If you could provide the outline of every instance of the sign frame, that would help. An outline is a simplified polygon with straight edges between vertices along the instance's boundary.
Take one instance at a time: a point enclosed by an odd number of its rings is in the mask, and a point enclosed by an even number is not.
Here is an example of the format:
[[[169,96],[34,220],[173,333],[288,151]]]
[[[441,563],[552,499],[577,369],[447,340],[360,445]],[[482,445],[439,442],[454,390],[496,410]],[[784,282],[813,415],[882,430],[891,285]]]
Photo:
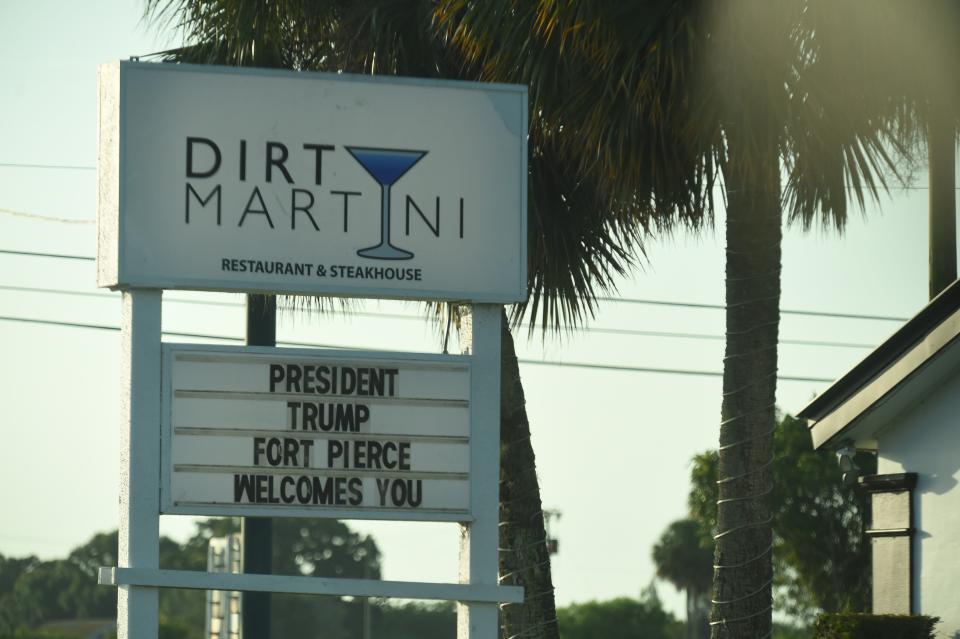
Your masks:
[[[520,85],[391,76],[378,76],[187,64],[166,64],[121,61],[100,65],[100,134],[98,171],[99,193],[97,286],[118,290],[133,288],[173,290],[194,290],[270,294],[308,295],[378,299],[427,300],[507,304],[526,301],[528,297],[528,255],[527,244],[528,224],[527,143],[528,129],[528,91],[526,85]],[[131,274],[126,266],[128,258],[126,241],[128,198],[126,177],[128,125],[126,87],[124,80],[129,73],[200,73],[255,78],[279,78],[307,82],[312,79],[341,84],[365,84],[378,87],[460,89],[484,92],[517,98],[521,103],[517,150],[521,176],[519,184],[518,223],[515,230],[504,229],[503,238],[515,237],[518,263],[515,281],[509,288],[494,292],[463,291],[458,289],[424,288],[396,289],[384,281],[378,286],[362,287],[340,284],[318,279],[316,285],[310,286],[274,281],[253,282],[205,277],[183,278],[154,273],[149,275]],[[404,268],[408,263],[387,260],[377,266]],[[493,245],[489,259],[497,259]],[[457,252],[451,251],[450,261],[457,259]]]
[[[226,287],[214,279],[201,286],[189,286],[171,276],[157,276],[152,280],[120,281],[118,268],[123,248],[118,240],[124,223],[121,208],[125,187],[120,174],[125,165],[125,131],[115,116],[123,107],[121,77],[125,69],[146,68],[157,72],[189,69],[186,65],[145,65],[134,62],[114,62],[100,67],[100,161],[98,165],[98,248],[113,242],[114,256],[98,251],[98,285],[122,291],[119,519],[117,567],[100,569],[99,583],[118,587],[117,632],[119,639],[157,639],[159,620],[159,589],[166,587],[412,598],[432,598],[457,601],[457,639],[495,639],[499,631],[499,602],[518,603],[524,600],[524,587],[500,585],[498,576],[500,451],[500,389],[503,304],[527,299],[526,263],[527,207],[527,87],[499,84],[523,97],[522,130],[518,146],[523,173],[519,185],[521,213],[517,239],[522,258],[517,264],[516,288],[478,296],[475,290],[463,292],[454,284],[446,291],[378,288],[303,290],[264,281],[262,287]],[[471,302],[470,314],[464,316],[460,325],[462,357],[470,362],[469,520],[457,520],[461,537],[458,583],[390,582],[368,579],[319,579],[288,575],[244,574],[214,575],[204,571],[172,571],[160,569],[159,555],[162,479],[161,450],[168,442],[160,426],[164,419],[163,358],[170,349],[162,342],[162,300],[164,288],[249,292]],[[386,77],[336,75],[338,81],[395,84],[414,87],[467,85],[488,88],[488,84]],[[307,76],[296,72],[224,67],[193,66],[198,71],[231,74]],[[497,240],[484,245],[484,255],[496,260]],[[397,147],[373,149],[390,153],[409,152]],[[218,347],[201,343],[197,348],[208,350]],[[398,353],[389,353],[389,360],[405,357]],[[413,359],[430,355],[406,354]],[[353,510],[344,518],[357,519]]]
[[[325,359],[347,362],[438,364],[452,369],[465,367],[469,386],[472,391],[473,355],[439,354],[318,348],[314,349],[201,344],[164,342],[162,346],[161,435],[161,478],[160,513],[167,515],[196,515],[201,516],[293,518],[326,518],[354,520],[422,521],[470,523],[475,519],[468,504],[465,512],[438,512],[434,510],[419,512],[415,509],[405,508],[378,510],[361,506],[349,508],[338,507],[294,506],[275,507],[252,504],[222,505],[207,504],[193,505],[178,505],[173,501],[171,485],[173,470],[172,446],[173,442],[173,359],[177,353],[206,353],[236,356],[272,357],[287,361],[301,359],[305,361]],[[471,458],[471,450],[476,432],[475,404],[470,397],[467,401],[468,427],[467,457]],[[468,502],[475,487],[471,468],[466,479],[467,484]],[[403,439],[403,435],[395,434],[388,437]],[[277,433],[291,432],[298,435],[302,431],[281,431]]]

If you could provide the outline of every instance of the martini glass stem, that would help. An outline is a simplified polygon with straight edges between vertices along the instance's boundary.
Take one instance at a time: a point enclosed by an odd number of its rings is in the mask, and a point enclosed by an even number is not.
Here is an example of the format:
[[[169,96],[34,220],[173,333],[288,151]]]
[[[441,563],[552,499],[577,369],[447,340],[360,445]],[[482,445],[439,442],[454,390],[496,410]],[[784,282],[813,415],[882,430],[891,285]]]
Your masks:
[[[391,207],[390,184],[381,184],[381,240],[380,245],[391,245],[390,241],[391,237]]]

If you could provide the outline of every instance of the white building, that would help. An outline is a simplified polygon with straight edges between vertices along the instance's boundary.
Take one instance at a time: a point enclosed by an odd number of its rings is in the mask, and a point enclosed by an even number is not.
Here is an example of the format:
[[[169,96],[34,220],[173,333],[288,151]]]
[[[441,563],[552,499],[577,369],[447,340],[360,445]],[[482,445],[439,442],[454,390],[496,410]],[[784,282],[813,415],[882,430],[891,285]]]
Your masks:
[[[872,494],[872,520],[870,530],[873,558],[873,613],[923,614],[941,617],[938,637],[960,639],[960,487],[960,280],[949,287],[893,335],[799,413],[808,420],[814,448],[843,450],[844,446],[877,452],[878,474],[860,478],[861,485]]]

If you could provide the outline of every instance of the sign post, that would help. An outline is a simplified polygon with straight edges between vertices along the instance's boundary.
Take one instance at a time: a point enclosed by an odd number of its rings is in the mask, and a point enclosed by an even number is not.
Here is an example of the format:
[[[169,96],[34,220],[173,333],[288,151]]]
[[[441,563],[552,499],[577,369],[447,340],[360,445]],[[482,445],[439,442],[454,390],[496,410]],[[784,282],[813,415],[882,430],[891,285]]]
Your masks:
[[[118,537],[118,563],[120,568],[159,569],[160,396],[156,389],[160,383],[161,345],[161,291],[134,289],[122,293],[122,347],[123,351],[121,421],[120,515]],[[127,585],[118,589],[118,638],[156,639],[158,624],[158,592],[156,588]]]
[[[100,583],[118,586],[118,638],[157,639],[158,587],[457,601],[459,639],[496,639],[499,603],[522,603],[523,589],[498,584],[499,417],[501,305],[526,300],[527,94],[522,86],[159,64],[113,63],[100,68],[100,140],[98,230],[98,285],[123,291],[124,386],[119,566],[100,569]],[[319,517],[457,522],[461,525],[460,578],[455,584],[259,575],[250,561],[242,574],[163,570],[158,557],[160,513],[266,517]],[[248,337],[249,347],[161,344],[161,291],[178,289],[465,302],[472,305],[462,334],[463,354],[449,355],[274,348],[275,334]],[[246,629],[250,639],[269,636],[269,615]]]
[[[495,587],[498,583],[499,511],[499,428],[483,430],[473,442],[471,453],[471,466],[475,469],[474,486],[482,487],[471,493],[471,506],[475,516],[474,522],[461,526],[460,565],[460,582]],[[476,358],[471,383],[471,392],[475,406],[475,417],[479,423],[500,423],[500,368],[501,308],[496,305],[473,305],[468,322],[464,322],[462,338],[469,337],[466,343]],[[487,639],[497,637],[499,632],[497,603],[457,603],[458,639]]]
[[[273,529],[271,520],[267,518],[242,518],[241,523],[241,532],[243,560],[242,564],[244,571],[269,575],[272,571],[272,549]],[[276,298],[271,296],[255,295],[247,295],[246,320],[246,344],[253,346],[268,346],[272,347],[276,345]],[[243,592],[241,596],[242,600],[242,634],[247,637],[268,637],[271,620],[271,602],[269,593]]]

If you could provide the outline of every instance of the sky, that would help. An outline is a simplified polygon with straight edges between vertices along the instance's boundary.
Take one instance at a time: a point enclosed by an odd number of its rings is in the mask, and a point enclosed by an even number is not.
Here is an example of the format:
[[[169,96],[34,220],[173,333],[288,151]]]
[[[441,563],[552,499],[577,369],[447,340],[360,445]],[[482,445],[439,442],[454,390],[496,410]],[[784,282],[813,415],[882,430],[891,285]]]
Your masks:
[[[119,326],[119,295],[96,288],[94,262],[0,253],[0,502],[0,555],[54,558],[118,524],[120,348],[117,331],[39,324],[28,320]],[[636,595],[655,578],[650,549],[670,522],[685,515],[691,456],[716,446],[721,398],[720,376],[587,369],[551,364],[521,364],[544,507],[560,512],[550,527],[561,548],[552,563],[557,604]],[[0,3],[0,250],[93,256],[96,246],[97,64],[162,50],[179,43],[176,34],[143,24],[141,3],[109,0],[91,3],[39,1]],[[898,327],[901,322],[790,314],[799,310],[908,318],[925,305],[927,288],[927,193],[922,169],[912,187],[896,190],[851,219],[845,232],[786,230],[783,251],[781,339],[842,343],[846,346],[782,343],[780,351],[780,375],[832,380],[845,372]],[[647,300],[714,305],[723,304],[722,210],[715,231],[649,239],[642,266],[618,284],[621,301],[603,302],[587,327],[562,336],[515,334],[521,359],[720,373],[724,326],[722,310],[623,301]],[[281,314],[277,339],[391,350],[439,352],[438,330],[423,320],[418,304],[370,301],[363,314],[349,317],[287,312]],[[383,552],[386,579],[456,581],[457,537],[455,524],[357,522],[350,527],[373,535]],[[163,330],[238,337],[244,334],[244,315],[240,295],[174,292],[164,295]],[[780,381],[777,404],[786,412],[797,412],[829,382]],[[161,532],[182,540],[194,531],[191,517],[164,516]],[[667,606],[682,616],[682,598],[665,582],[658,588]],[[602,333],[596,329],[695,334],[701,337]]]

